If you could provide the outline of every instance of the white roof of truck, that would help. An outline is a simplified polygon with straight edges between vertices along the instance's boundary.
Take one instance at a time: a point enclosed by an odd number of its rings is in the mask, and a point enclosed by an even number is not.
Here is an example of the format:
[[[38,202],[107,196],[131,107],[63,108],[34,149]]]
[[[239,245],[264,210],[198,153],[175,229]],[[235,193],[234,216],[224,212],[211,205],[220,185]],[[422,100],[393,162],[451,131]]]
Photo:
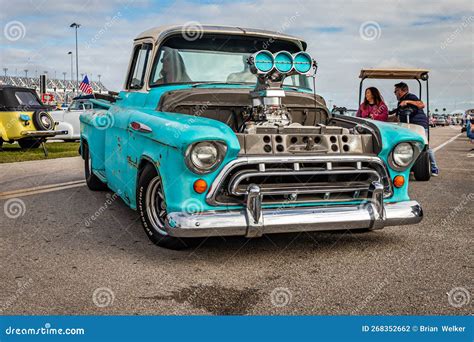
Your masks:
[[[305,41],[293,36],[281,33],[258,29],[246,28],[231,26],[209,25],[166,25],[152,28],[143,32],[136,37],[135,40],[139,40],[145,38],[152,38],[156,42],[160,42],[170,35],[182,32],[184,34],[202,34],[206,33],[243,35],[277,39],[293,41],[296,44],[302,48],[302,50],[306,50],[307,45]]]

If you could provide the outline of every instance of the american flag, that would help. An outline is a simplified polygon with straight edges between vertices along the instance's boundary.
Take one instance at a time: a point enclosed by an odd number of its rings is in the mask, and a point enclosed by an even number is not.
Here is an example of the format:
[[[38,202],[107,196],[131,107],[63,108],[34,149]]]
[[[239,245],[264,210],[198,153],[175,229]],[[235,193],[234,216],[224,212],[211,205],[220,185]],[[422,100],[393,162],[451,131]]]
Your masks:
[[[92,94],[93,92],[93,90],[89,82],[87,75],[85,75],[84,78],[79,87],[81,91],[87,94]]]

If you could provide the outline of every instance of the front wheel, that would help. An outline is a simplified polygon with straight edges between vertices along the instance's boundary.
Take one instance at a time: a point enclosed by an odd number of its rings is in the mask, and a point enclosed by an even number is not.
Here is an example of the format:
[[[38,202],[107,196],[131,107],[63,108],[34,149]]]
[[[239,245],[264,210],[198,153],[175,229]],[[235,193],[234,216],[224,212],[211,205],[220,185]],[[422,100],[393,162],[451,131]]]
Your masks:
[[[431,167],[429,155],[427,150],[422,152],[415,163],[412,168],[413,173],[414,171],[414,176],[417,181],[429,181],[431,177]]]
[[[148,163],[142,171],[139,177],[136,199],[137,201],[137,208],[145,231],[150,240],[155,244],[161,247],[176,250],[187,248],[191,246],[195,240],[178,238],[174,237],[168,235],[165,229],[165,224],[167,212],[166,209],[166,203],[163,190],[163,186],[161,178],[154,167]]]

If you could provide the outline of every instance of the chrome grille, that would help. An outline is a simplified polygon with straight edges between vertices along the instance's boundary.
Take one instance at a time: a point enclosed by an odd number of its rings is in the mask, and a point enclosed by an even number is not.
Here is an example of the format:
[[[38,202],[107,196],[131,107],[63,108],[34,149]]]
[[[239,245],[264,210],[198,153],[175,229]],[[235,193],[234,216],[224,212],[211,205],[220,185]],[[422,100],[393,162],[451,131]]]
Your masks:
[[[212,205],[229,205],[244,204],[248,187],[252,184],[258,185],[263,196],[263,203],[283,203],[294,202],[299,203],[323,201],[328,202],[337,202],[355,200],[364,200],[368,198],[368,191],[371,183],[375,181],[384,185],[384,196],[389,197],[392,193],[391,182],[384,164],[378,157],[372,156],[299,156],[277,157],[241,157],[227,164],[213,183],[207,196],[207,202]]]

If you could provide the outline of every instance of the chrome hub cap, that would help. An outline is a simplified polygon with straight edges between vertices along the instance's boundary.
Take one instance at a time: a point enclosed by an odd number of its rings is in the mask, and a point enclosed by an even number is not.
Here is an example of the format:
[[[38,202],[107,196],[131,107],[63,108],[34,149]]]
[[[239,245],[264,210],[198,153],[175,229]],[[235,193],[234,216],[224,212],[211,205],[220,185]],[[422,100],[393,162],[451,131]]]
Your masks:
[[[167,235],[167,234],[164,228],[165,227],[166,213],[166,206],[162,188],[161,178],[157,177],[153,178],[148,186],[145,196],[146,206],[147,215],[154,228],[162,235]]]

